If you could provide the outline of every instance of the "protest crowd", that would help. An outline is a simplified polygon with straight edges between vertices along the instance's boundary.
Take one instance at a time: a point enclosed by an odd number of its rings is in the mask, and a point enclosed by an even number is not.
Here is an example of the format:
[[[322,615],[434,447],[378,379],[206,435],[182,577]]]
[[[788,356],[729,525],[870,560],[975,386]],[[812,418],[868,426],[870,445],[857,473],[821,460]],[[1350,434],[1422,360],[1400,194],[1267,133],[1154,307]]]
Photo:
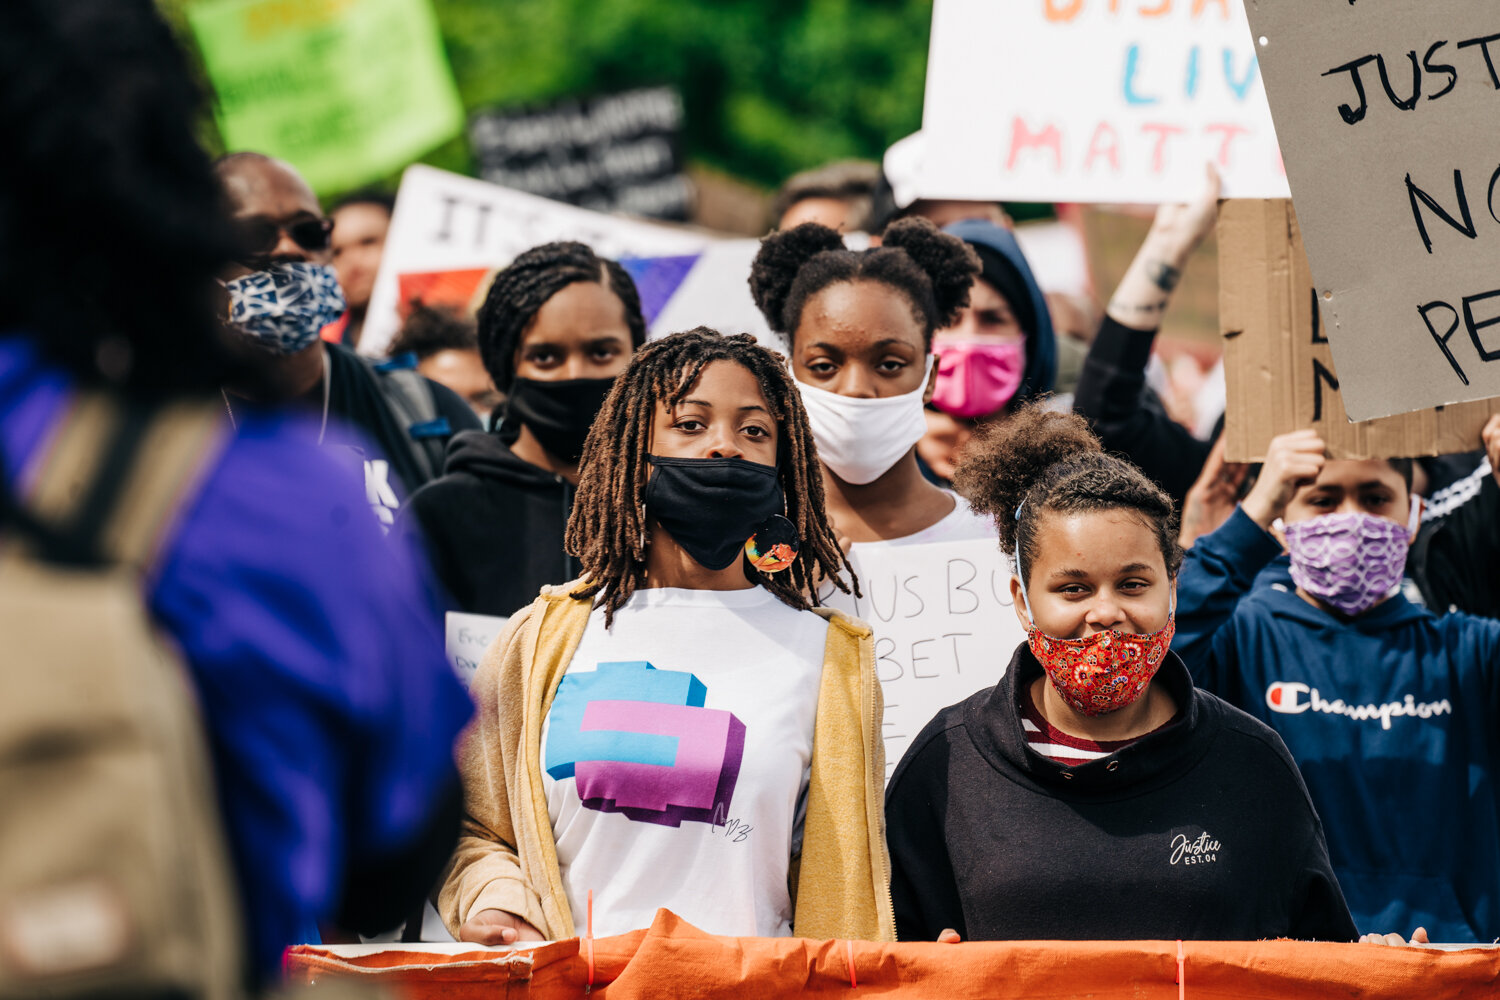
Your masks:
[[[390,342],[369,353],[383,246],[402,208],[381,193],[326,204],[293,164],[256,149],[207,154],[196,130],[206,97],[176,37],[148,0],[14,0],[0,11],[0,473],[0,610],[9,692],[0,711],[0,996],[237,997],[275,988],[288,947],[378,941],[507,946],[631,934],[667,910],[711,936],[895,942],[1154,941],[1492,944],[1500,933],[1500,415],[1452,454],[1346,458],[1310,426],[1264,435],[1252,464],[1227,457],[1223,406],[1185,421],[1164,398],[1154,348],[1183,271],[1220,219],[1220,172],[1159,209],[1124,276],[1093,317],[1046,291],[1000,203],[935,197],[898,164],[836,163],[789,179],[758,248],[722,296],[749,294],[756,330],[702,316],[659,330],[660,307],[635,262],[573,238],[541,242],[488,270],[468,306],[410,301]],[[945,596],[974,600],[974,629],[911,641]],[[451,660],[455,621],[493,628],[462,675]],[[897,684],[952,674],[928,705]],[[945,566],[947,590],[922,589]]]

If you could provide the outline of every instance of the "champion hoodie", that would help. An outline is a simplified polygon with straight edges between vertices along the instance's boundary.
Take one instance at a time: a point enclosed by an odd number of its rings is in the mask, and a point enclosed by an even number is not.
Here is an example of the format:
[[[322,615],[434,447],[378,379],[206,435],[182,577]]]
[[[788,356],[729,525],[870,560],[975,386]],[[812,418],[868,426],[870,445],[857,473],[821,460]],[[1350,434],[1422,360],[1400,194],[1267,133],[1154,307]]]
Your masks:
[[[1190,549],[1178,580],[1177,633],[1173,644],[1199,684],[1276,729],[1298,763],[1326,829],[1333,866],[1361,932],[1410,932],[1423,925],[1434,942],[1489,942],[1500,936],[1500,801],[1493,772],[1500,752],[1500,622],[1461,614],[1435,615],[1396,594],[1353,620],[1338,617],[1298,597],[1279,543],[1238,508],[1225,524]]]
[[[1172,723],[1099,760],[1070,767],[1041,756],[1026,744],[1019,694],[1043,672],[1026,644],[1021,644],[999,684],[941,712],[914,741],[893,775],[887,794],[887,834],[892,863],[892,889],[899,940],[933,940],[949,926],[967,940],[1119,940],[1142,939],[1251,940],[1274,937],[1350,941],[1356,932],[1329,863],[1323,832],[1292,759],[1273,731],[1194,686],[1181,660],[1169,653],[1158,674],[1180,710]]]
[[[405,530],[421,535],[438,577],[447,589],[454,608],[470,613],[509,616],[535,600],[543,585],[563,583],[580,575],[579,563],[564,552],[564,536],[575,488],[563,477],[526,462],[510,451],[515,431],[505,425],[492,432],[472,431],[456,435],[449,446],[443,476],[418,490],[410,499],[400,519]]]

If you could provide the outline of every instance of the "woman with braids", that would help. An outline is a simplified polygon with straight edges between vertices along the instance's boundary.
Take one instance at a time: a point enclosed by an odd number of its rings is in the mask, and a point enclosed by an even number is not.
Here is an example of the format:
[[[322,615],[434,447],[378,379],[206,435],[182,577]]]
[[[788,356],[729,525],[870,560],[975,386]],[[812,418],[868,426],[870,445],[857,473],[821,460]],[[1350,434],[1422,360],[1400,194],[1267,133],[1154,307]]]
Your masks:
[[[444,920],[458,939],[490,944],[573,936],[591,907],[596,936],[648,926],[662,906],[716,935],[894,938],[880,807],[884,774],[880,697],[868,628],[836,612],[811,608],[807,594],[818,577],[841,587],[845,562],[825,514],[817,457],[799,396],[781,358],[746,335],[723,337],[702,328],[657,340],[639,351],[610,393],[586,444],[567,546],[583,563],[579,581],[545,589],[492,646],[473,683],[479,716],[461,752],[468,818],[438,901]]]
[[[1292,758],[1271,729],[1194,686],[1184,663],[1170,651],[1179,550],[1173,505],[1167,495],[1127,461],[1105,454],[1081,417],[1033,407],[981,430],[958,467],[957,486],[975,508],[996,517],[1004,550],[1017,558],[1011,586],[1019,619],[1028,632],[999,684],[941,712],[918,736],[893,774],[887,802],[898,932],[903,939],[1035,939],[1158,939],[1247,940],[1276,937],[1352,941],[1357,934],[1332,870],[1322,829]]]
[[[496,389],[508,398],[493,431],[460,433],[450,444],[443,476],[412,496],[405,519],[407,532],[421,531],[437,573],[457,607],[467,612],[506,616],[532,601],[542,586],[576,578],[580,565],[564,551],[563,538],[574,496],[585,437],[613,383],[645,339],[645,323],[634,282],[617,262],[600,258],[586,244],[559,241],[529,249],[495,277],[478,315],[480,353]]]

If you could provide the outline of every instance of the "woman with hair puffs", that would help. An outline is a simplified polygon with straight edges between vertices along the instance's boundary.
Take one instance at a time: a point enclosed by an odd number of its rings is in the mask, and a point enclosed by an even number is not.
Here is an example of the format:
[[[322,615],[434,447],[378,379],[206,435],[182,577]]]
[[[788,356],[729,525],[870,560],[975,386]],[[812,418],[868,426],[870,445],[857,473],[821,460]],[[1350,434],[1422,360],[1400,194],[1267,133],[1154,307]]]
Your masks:
[[[747,335],[723,337],[702,328],[654,341],[638,352],[609,395],[588,439],[567,542],[584,567],[579,581],[546,590],[492,646],[472,685],[480,715],[461,752],[468,816],[438,903],[448,928],[461,940],[490,944],[573,936],[592,905],[594,934],[608,936],[648,925],[663,906],[712,934],[887,939],[894,937],[880,809],[884,772],[880,698],[868,628],[835,612],[813,610],[806,595],[814,577],[842,583],[846,564],[823,512],[823,490],[807,418],[783,360]]]
[[[1028,640],[1017,648],[999,684],[939,713],[912,744],[894,773],[887,797],[897,929],[901,939],[992,940],[1041,939],[1355,940],[1355,928],[1331,867],[1322,828],[1292,757],[1271,729],[1194,686],[1186,666],[1168,649],[1173,635],[1176,576],[1181,560],[1172,501],[1129,462],[1106,454],[1081,417],[1033,407],[981,431],[959,464],[957,485],[975,508],[997,518],[1003,549],[1017,558],[1010,590]]]

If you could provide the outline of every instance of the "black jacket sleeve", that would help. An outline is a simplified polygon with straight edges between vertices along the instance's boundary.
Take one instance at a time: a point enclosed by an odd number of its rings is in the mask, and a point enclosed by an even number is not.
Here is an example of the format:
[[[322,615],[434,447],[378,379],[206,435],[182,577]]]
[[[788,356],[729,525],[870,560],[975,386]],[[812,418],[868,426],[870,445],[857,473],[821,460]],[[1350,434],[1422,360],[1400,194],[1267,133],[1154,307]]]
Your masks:
[[[1089,420],[1107,450],[1122,453],[1173,497],[1179,508],[1202,468],[1213,445],[1199,440],[1168,416],[1158,398],[1146,387],[1145,374],[1156,333],[1128,329],[1107,316],[1084,362],[1074,399],[1074,409]]]
[[[434,574],[442,586],[441,597],[447,610],[464,610],[472,606],[474,598],[472,583],[465,571],[464,553],[456,551],[448,530],[453,524],[452,518],[443,516],[451,511],[443,501],[449,490],[448,480],[438,479],[421,488],[411,497],[398,514],[393,530],[414,542],[426,555]]]
[[[1290,916],[1289,938],[1304,941],[1351,942],[1358,940],[1359,934],[1332,868],[1321,826],[1313,819],[1313,830],[1298,880],[1298,887]]]
[[[338,925],[371,937],[397,926],[421,905],[435,885],[456,844],[462,815],[462,790],[455,781],[438,799],[424,828],[404,848],[386,856],[353,860],[348,869],[337,915]]]
[[[887,842],[891,863],[891,887],[897,935],[899,941],[934,941],[942,930],[952,928],[965,940],[969,939],[958,891],[946,845],[943,798],[949,785],[946,773],[946,741],[940,737],[910,751],[895,773],[886,795]]]
[[[1500,487],[1491,473],[1482,469],[1476,493],[1439,520],[1424,524],[1409,559],[1409,571],[1416,580],[1430,609],[1440,615],[1453,608],[1471,614],[1500,619],[1500,576],[1495,567],[1500,564]]]

